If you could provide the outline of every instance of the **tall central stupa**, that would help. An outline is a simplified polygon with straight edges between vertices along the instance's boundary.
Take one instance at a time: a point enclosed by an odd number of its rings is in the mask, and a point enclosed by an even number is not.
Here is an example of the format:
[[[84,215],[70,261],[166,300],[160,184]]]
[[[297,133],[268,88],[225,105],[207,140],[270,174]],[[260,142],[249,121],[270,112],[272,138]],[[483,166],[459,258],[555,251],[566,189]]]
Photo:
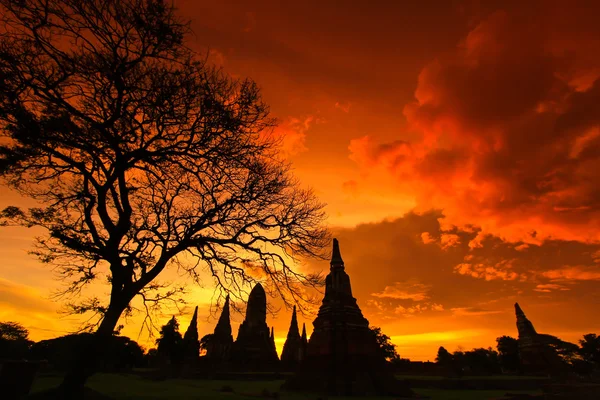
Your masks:
[[[308,343],[306,357],[297,374],[288,380],[285,385],[286,390],[324,392],[331,395],[380,395],[411,396],[413,392],[401,382],[396,380],[380,353],[374,334],[369,330],[369,322],[363,315],[352,293],[351,284],[342,259],[337,239],[334,239],[330,271],[326,278],[325,295],[317,317],[313,322],[314,330]]]

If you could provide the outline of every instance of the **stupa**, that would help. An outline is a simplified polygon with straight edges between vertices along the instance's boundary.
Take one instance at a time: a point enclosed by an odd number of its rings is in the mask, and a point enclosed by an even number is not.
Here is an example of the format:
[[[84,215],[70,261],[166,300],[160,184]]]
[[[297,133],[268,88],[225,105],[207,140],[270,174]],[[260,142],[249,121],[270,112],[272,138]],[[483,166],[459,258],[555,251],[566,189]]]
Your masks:
[[[516,323],[518,331],[518,342],[521,365],[523,372],[532,374],[553,375],[561,374],[565,372],[565,364],[555,350],[550,346],[549,342],[557,339],[552,336],[537,333],[531,321],[528,319],[518,303],[515,303]]]
[[[338,241],[334,238],[330,270],[326,278],[325,295],[317,317],[313,323],[314,329],[307,346],[306,358],[295,375],[284,384],[285,390],[318,392],[333,395],[389,395],[410,397],[413,393],[405,384],[395,379],[392,373],[378,349],[377,341],[369,328],[369,322],[363,315],[352,293],[351,284],[342,259]]]
[[[304,352],[302,338],[299,331],[297,319],[296,306],[294,306],[290,326],[281,356],[281,362],[283,367],[289,369],[294,369],[304,357],[303,350]]]
[[[210,341],[207,345],[207,350],[206,355],[207,359],[213,362],[219,363],[228,361],[231,354],[231,350],[233,343],[232,330],[230,320],[230,308],[229,304],[230,300],[229,295],[227,295],[221,314]]]
[[[259,369],[268,368],[277,365],[279,359],[274,344],[274,338],[271,337],[269,328],[266,323],[266,294],[261,284],[258,282],[251,292],[249,296],[245,318],[239,328],[238,335],[233,346],[232,359],[232,365],[241,368],[250,368]]]

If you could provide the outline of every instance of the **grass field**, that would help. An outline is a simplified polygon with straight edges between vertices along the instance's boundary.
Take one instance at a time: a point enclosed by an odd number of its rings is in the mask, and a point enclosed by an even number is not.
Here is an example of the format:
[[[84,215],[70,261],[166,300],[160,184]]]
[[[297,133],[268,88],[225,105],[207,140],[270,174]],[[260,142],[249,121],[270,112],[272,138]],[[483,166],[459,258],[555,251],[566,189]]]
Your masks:
[[[196,399],[235,400],[265,398],[267,393],[279,392],[279,388],[284,381],[233,381],[172,379],[161,381],[149,381],[133,375],[117,374],[96,374],[89,381],[87,386],[98,392],[118,400],[149,399],[163,400],[170,399],[179,400]],[[432,400],[483,400],[501,397],[507,391],[461,390],[413,389],[417,394],[428,397]],[[61,377],[56,375],[44,375],[37,378],[31,392],[34,393],[55,387],[59,384]],[[324,397],[314,394],[300,394],[280,392],[278,398],[284,400],[311,400],[324,399]],[[370,397],[369,400],[390,400],[390,397]],[[232,388],[234,392],[223,392],[222,389],[227,386]],[[351,399],[342,397],[335,397],[336,400]]]

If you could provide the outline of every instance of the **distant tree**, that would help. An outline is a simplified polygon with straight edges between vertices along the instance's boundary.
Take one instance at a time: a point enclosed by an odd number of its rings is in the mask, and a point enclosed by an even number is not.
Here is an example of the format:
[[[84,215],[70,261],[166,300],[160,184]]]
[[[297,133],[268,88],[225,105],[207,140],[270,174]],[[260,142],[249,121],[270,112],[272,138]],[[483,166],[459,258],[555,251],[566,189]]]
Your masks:
[[[28,330],[19,323],[15,322],[0,322],[0,358],[11,359],[16,359],[25,358],[28,356],[29,348],[33,342],[28,339]]]
[[[156,367],[158,364],[158,352],[156,348],[151,348],[145,353],[144,358],[144,364],[151,367]]]
[[[590,333],[583,336],[583,339],[579,340],[580,346],[579,352],[583,359],[586,361],[594,364],[596,368],[600,368],[600,337],[595,334]]]
[[[179,364],[181,360],[183,340],[181,335],[179,332],[179,325],[174,315],[160,330],[160,337],[156,340],[157,348],[157,354],[160,359],[169,364]]]
[[[580,347],[576,344],[564,341],[557,337],[552,335],[544,334],[538,335],[542,342],[552,348],[559,356],[565,363],[571,365],[575,360],[580,358]]]
[[[111,341],[108,350],[110,357],[108,358],[110,367],[115,370],[129,370],[134,367],[138,367],[143,366],[145,362],[144,355],[144,349],[135,341],[125,336],[115,335]]]
[[[370,329],[372,333],[375,337],[378,345],[379,351],[381,355],[386,361],[393,362],[400,359],[399,355],[396,351],[396,346],[391,342],[391,338],[383,333],[380,327],[372,326],[368,329]]]
[[[465,351],[463,354],[462,363],[462,369],[478,375],[489,375],[496,374],[501,372],[499,357],[499,353],[491,348],[486,349],[484,348],[476,348],[469,351]]]
[[[67,371],[74,361],[79,357],[81,352],[89,351],[89,346],[94,340],[93,334],[87,333],[80,333],[63,336],[38,342],[32,345],[30,353],[32,359],[41,360],[47,360],[50,365],[55,369],[62,371]],[[143,366],[145,362],[143,355],[143,350],[139,344],[128,337],[124,336],[112,335],[108,340],[104,350],[104,355],[102,359],[98,359],[95,367],[100,371],[115,372]]]
[[[206,353],[210,345],[210,341],[213,339],[214,335],[215,334],[207,334],[201,338],[199,343],[200,349],[203,353]]]
[[[436,363],[441,366],[446,367],[450,366],[452,362],[452,355],[442,346],[440,346],[437,353],[435,360]]]
[[[317,286],[323,282],[320,276],[303,275],[293,270],[293,262],[302,257],[319,257],[328,240],[323,207],[311,190],[301,188],[278,153],[278,140],[271,133],[275,124],[256,84],[250,80],[235,80],[210,65],[185,44],[191,24],[177,15],[172,0],[0,0],[0,177],[7,186],[41,205],[27,210],[12,205],[0,212],[0,225],[19,225],[44,229],[34,253],[44,262],[52,264],[66,286],[64,294],[71,295],[73,313],[98,313],[96,334],[87,352],[83,352],[63,381],[62,390],[72,394],[81,392],[123,313],[150,309],[181,292],[181,288],[163,285],[158,279],[166,268],[176,267],[185,270],[195,282],[203,271],[213,278],[217,290],[239,288],[230,294],[241,298],[257,277],[247,272],[247,267],[260,268],[286,303],[304,298],[301,285]],[[80,297],[80,292],[92,282],[109,283],[109,297]]]
[[[0,322],[0,340],[10,340],[14,341],[23,340],[28,340],[28,336],[29,334],[28,330],[19,323],[15,322],[9,322]]]
[[[518,340],[512,337],[508,336],[501,336],[496,339],[497,343],[497,348],[499,355],[499,361],[501,366],[504,371],[508,371],[515,372],[520,370],[520,360],[519,355]]]

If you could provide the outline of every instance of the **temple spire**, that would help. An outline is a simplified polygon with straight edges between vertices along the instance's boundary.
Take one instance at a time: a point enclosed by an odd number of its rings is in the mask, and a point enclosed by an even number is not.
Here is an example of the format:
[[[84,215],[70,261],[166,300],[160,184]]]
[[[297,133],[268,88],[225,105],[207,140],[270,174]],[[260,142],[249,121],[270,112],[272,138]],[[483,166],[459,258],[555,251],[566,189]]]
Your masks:
[[[521,308],[520,307],[520,306],[517,301],[514,306],[515,306],[515,311],[517,316],[523,315],[521,316],[524,316],[525,315]]]
[[[220,317],[214,331],[215,334],[228,335],[230,336],[232,332],[230,321],[230,298],[229,293],[226,297]]]
[[[294,304],[293,309],[293,311],[290,326],[287,337],[289,338],[293,336],[294,337],[298,337],[300,336],[298,328],[297,315],[296,311],[296,307]]]
[[[517,321],[517,327],[520,339],[525,338],[531,338],[537,336],[537,333],[533,325],[529,319],[528,319],[518,303],[515,303],[515,310]]]
[[[192,363],[196,362],[199,355],[200,347],[198,330],[197,325],[198,306],[196,306],[193,316],[183,338],[184,353],[184,357],[187,361]]]
[[[334,237],[333,242],[332,256],[330,264],[331,265],[331,269],[338,268],[344,269],[344,263],[340,252],[338,240]]]

